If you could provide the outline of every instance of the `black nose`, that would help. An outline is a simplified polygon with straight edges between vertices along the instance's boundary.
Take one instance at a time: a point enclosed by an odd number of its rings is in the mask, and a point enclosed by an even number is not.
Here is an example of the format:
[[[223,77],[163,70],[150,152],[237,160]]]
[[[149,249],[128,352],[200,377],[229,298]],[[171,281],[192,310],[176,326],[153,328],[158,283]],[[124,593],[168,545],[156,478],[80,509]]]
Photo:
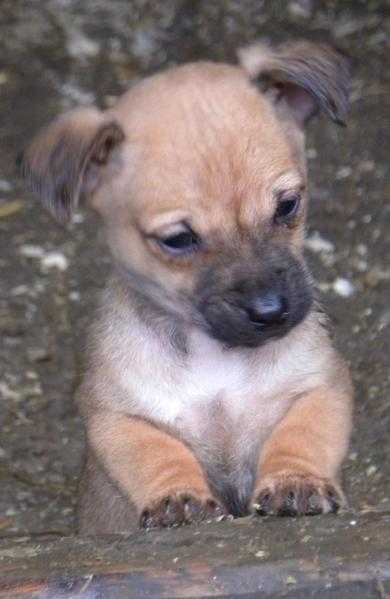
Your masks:
[[[288,319],[288,307],[286,299],[282,296],[273,292],[268,292],[268,293],[254,297],[248,302],[245,308],[251,323],[257,327],[261,328],[272,325],[278,324],[282,324]]]

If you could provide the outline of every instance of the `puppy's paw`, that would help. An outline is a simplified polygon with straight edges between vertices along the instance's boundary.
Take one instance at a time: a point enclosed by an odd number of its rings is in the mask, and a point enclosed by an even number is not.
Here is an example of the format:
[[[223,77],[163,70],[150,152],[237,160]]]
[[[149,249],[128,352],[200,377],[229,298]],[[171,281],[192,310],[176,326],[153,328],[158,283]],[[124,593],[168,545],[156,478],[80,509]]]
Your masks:
[[[255,494],[252,506],[253,512],[261,516],[268,515],[286,516],[317,515],[323,513],[335,513],[345,505],[345,498],[340,488],[331,480],[303,474],[282,472],[267,476],[261,483]]]
[[[227,512],[223,506],[216,500],[212,496],[202,500],[194,494],[187,492],[171,494],[154,502],[143,510],[140,519],[140,527],[146,529],[152,529],[166,527],[174,527],[186,524],[197,523],[206,520],[222,520],[227,516]]]

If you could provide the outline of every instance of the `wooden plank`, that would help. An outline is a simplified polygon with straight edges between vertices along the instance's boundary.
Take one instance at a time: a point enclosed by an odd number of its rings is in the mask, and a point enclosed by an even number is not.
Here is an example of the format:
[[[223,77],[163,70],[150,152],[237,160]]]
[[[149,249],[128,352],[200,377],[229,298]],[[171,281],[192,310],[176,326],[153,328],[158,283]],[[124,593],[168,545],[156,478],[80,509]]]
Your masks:
[[[338,589],[338,598],[359,587],[359,597],[380,597],[378,584],[385,584],[390,578],[390,515],[386,513],[369,513],[358,515],[348,514],[300,519],[241,519],[231,522],[147,533],[141,532],[129,538],[115,536],[98,538],[67,537],[3,538],[0,542],[0,598],[38,599],[76,598],[85,599],[139,597],[147,599],[164,598],[205,597],[267,597],[278,596],[299,597],[302,593],[329,596]]]

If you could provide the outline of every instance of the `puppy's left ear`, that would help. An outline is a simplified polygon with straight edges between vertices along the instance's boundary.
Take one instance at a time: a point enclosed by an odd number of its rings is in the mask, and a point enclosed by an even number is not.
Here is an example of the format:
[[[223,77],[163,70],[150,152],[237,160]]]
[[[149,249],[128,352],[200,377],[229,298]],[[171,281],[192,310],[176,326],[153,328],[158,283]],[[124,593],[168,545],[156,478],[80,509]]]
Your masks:
[[[106,114],[93,107],[88,108],[78,108],[59,117],[40,132],[25,151],[19,156],[17,163],[31,190],[39,195],[43,203],[60,223],[69,220],[82,195],[91,196],[106,177],[113,149],[124,140],[124,134],[118,123]]]
[[[348,102],[350,83],[350,62],[348,58],[330,45],[324,44],[317,44],[305,41],[295,41],[272,47],[266,44],[260,43],[249,46],[238,51],[239,63],[252,79],[258,78],[263,85],[263,91],[269,95],[275,103],[285,102],[299,126],[305,125],[320,109],[334,120],[339,125],[345,125],[345,119],[348,107]]]

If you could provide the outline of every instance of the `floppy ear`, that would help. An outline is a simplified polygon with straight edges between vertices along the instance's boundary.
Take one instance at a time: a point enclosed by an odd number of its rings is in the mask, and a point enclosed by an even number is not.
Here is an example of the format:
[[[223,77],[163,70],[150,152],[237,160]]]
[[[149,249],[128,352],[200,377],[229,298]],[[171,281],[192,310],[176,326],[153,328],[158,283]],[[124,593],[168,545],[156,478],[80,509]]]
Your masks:
[[[298,124],[302,126],[321,109],[338,124],[345,125],[345,119],[347,111],[350,82],[350,60],[328,44],[317,44],[305,41],[297,41],[283,44],[274,48],[262,43],[255,44],[238,51],[239,60],[241,65],[251,78],[260,78],[264,88],[276,103],[282,101],[286,102]]]
[[[82,194],[92,194],[100,182],[103,168],[108,162],[113,148],[124,139],[124,133],[116,122],[95,108],[79,108],[61,116],[38,134],[26,151],[21,154],[17,161],[23,175],[27,180],[31,189],[39,195],[46,206],[59,221],[64,222],[68,221]]]

